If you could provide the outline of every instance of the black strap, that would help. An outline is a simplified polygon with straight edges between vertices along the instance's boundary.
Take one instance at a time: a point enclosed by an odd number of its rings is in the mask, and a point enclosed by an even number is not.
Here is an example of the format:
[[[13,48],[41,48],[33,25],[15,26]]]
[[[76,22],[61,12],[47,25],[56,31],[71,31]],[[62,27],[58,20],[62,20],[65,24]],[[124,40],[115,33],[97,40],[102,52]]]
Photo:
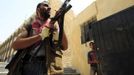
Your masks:
[[[36,56],[40,49],[43,44],[43,42],[42,40],[39,44],[37,49],[35,53],[31,55],[31,56],[29,60],[31,61],[32,58]],[[32,25],[28,25],[25,27],[28,32],[28,36],[32,36],[33,30],[32,29]],[[35,47],[35,45],[31,45],[33,46],[30,46],[29,51],[26,53],[30,53],[32,49],[33,50]]]
[[[32,29],[32,25],[30,24],[23,27],[27,28],[26,29],[28,33],[28,37],[32,35],[33,30]]]

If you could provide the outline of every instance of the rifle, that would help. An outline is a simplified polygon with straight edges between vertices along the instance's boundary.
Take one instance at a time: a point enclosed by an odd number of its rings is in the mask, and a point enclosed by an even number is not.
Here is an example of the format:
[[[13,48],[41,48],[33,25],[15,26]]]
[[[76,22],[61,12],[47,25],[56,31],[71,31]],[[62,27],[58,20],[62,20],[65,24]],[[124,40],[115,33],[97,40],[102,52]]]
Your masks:
[[[7,75],[21,75],[22,71],[21,69],[22,69],[23,64],[23,60],[22,60],[26,54],[28,50],[18,50],[14,57],[12,59],[9,63],[9,64],[6,65],[5,69],[8,69],[9,71]]]
[[[58,45],[58,46],[63,47],[61,45],[63,33],[64,23],[64,17],[67,12],[72,8],[72,7],[73,6],[68,3],[72,0],[65,0],[59,9],[56,13],[54,17],[52,17],[51,22],[54,23],[57,21],[58,21],[59,27],[60,32],[59,32]],[[51,41],[51,45],[53,48],[53,43]]]
[[[64,2],[56,13],[54,17],[53,16],[52,21],[56,21],[61,17],[65,15],[65,13],[66,13],[70,10],[72,6],[69,4],[68,3],[72,0],[65,0],[65,2]]]

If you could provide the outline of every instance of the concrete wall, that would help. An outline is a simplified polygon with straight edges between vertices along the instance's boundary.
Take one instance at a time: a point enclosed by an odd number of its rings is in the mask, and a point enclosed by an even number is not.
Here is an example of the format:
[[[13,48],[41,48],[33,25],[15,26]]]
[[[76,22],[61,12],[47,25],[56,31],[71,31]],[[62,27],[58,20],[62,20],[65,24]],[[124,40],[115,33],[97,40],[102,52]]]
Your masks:
[[[124,0],[97,0],[89,6],[83,11],[74,19],[70,25],[69,29],[70,33],[68,36],[70,37],[69,40],[69,48],[72,52],[72,64],[73,68],[75,68],[80,71],[81,75],[90,75],[89,72],[90,72],[90,68],[88,64],[87,63],[87,52],[90,50],[88,46],[86,46],[86,44],[81,45],[81,34],[80,25],[84,23],[85,22],[89,21],[93,16],[96,16],[98,21],[99,20],[100,20],[105,18],[116,13],[133,5],[134,5],[134,0],[126,0],[128,1]]]
[[[89,47],[84,44],[81,44],[81,34],[80,25],[89,20],[94,16],[95,16],[97,12],[96,9],[95,3],[93,3],[89,6],[91,7],[86,8],[85,11],[82,11],[81,14],[80,14],[73,20],[70,29],[69,27],[70,32],[69,37],[70,35],[69,43],[69,47],[72,51],[72,62],[73,68],[78,69],[76,70],[80,71],[81,75],[89,75],[90,69],[89,65],[87,63],[87,52],[89,51]]]
[[[100,20],[113,14],[118,12],[131,6],[134,5],[134,0],[96,0],[98,11],[97,19]]]

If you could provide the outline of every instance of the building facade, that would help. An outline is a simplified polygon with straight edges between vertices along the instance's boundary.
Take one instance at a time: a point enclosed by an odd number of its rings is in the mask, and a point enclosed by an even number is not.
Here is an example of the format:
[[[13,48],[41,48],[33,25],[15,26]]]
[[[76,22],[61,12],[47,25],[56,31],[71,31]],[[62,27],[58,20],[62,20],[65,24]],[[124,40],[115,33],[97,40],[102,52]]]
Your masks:
[[[134,24],[133,21],[133,16],[132,14],[134,9],[132,8],[134,4],[134,0],[126,0],[128,1],[122,0],[96,0],[84,10],[77,16],[74,16],[73,11],[71,10],[66,14],[65,21],[65,31],[67,35],[69,46],[68,50],[64,52],[63,61],[64,67],[70,67],[75,69],[82,75],[90,75],[90,66],[87,62],[87,54],[90,49],[88,45],[89,41],[94,41],[96,44],[99,51],[98,55],[98,59],[102,61],[100,64],[99,70],[102,72],[102,75],[127,75],[127,73],[129,73],[128,75],[133,75],[133,71],[131,69],[134,65],[128,65],[127,61],[125,62],[124,63],[125,58],[126,60],[130,57],[132,58],[130,59],[129,60],[129,64],[133,64],[133,59],[132,59],[134,56],[132,55],[134,47],[133,44],[133,37],[132,35],[134,31],[132,29]],[[10,48],[6,45],[9,45],[11,39],[8,39],[1,45],[0,50],[1,57],[4,57],[5,60],[7,56],[13,52],[11,51],[8,52],[8,48]],[[52,7],[53,16],[55,12],[61,4],[60,0],[49,0]],[[14,38],[18,33],[18,29],[10,38]],[[112,31],[112,28],[116,30],[118,32]],[[123,19],[127,17],[127,20]],[[123,68],[120,70],[118,69]],[[132,52],[127,52],[130,51]]]

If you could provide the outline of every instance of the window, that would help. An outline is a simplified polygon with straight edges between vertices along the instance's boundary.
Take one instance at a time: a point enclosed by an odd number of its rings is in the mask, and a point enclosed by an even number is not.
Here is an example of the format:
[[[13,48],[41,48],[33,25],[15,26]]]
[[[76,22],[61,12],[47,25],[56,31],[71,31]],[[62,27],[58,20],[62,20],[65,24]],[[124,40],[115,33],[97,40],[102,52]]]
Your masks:
[[[83,44],[89,41],[93,40],[92,29],[92,25],[91,27],[92,23],[96,22],[96,18],[97,17],[93,18],[88,21],[84,23],[80,26],[81,30],[81,44]]]

